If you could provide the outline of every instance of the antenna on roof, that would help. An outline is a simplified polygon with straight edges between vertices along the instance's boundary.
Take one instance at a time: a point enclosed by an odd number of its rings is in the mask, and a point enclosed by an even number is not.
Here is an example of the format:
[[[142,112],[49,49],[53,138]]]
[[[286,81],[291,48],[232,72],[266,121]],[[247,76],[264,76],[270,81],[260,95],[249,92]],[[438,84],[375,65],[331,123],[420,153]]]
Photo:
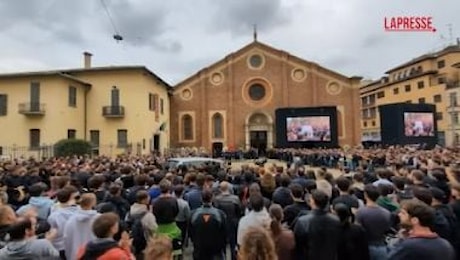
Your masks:
[[[448,24],[447,25],[449,32],[449,45],[452,44],[453,44],[453,36],[452,29],[453,31],[452,26],[452,24],[450,23]]]

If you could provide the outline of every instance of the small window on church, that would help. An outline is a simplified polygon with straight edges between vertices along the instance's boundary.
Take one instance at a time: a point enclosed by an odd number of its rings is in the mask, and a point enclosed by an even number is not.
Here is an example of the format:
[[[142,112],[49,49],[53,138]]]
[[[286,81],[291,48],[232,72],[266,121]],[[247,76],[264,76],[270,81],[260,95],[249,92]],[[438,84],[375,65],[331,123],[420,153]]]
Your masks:
[[[189,115],[184,115],[182,118],[182,132],[183,130],[182,136],[184,140],[193,140],[193,120],[191,116]]]

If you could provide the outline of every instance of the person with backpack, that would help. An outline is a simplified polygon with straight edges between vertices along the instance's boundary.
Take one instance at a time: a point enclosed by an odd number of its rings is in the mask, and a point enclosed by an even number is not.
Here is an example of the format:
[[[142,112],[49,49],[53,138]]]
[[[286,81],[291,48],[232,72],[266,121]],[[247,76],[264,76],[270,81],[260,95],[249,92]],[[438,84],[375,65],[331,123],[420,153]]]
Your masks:
[[[132,205],[129,213],[127,217],[127,224],[128,228],[131,232],[131,236],[133,240],[134,253],[138,259],[142,259],[142,254],[147,245],[147,241],[154,235],[158,227],[155,215],[154,216],[150,210],[150,196],[146,190],[139,190],[136,195],[136,200],[137,202]]]
[[[204,189],[202,192],[202,197],[203,205],[192,212],[190,222],[190,236],[194,246],[193,257],[196,260],[212,260],[217,259],[221,260],[225,259],[225,253],[227,241],[227,221],[225,213],[221,210],[212,206],[213,195],[212,191],[208,189]]]
[[[130,205],[128,201],[122,197],[122,186],[116,183],[114,183],[110,185],[109,190],[109,195],[104,202],[97,205],[96,210],[100,212],[102,208],[106,208],[108,207],[113,208],[115,212],[119,215],[120,219],[124,220],[129,212],[130,210]]]

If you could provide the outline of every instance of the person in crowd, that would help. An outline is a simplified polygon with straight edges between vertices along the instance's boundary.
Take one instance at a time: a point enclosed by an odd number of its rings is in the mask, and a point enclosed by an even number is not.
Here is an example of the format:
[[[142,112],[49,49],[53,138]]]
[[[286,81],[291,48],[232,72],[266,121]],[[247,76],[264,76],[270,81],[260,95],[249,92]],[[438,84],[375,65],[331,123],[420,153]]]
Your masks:
[[[342,203],[338,203],[333,206],[333,212],[339,217],[341,224],[341,235],[339,244],[338,255],[338,260],[371,260],[369,253],[369,249],[366,234],[364,228],[358,224],[354,223],[354,219],[351,208],[346,204]]]
[[[327,172],[322,169],[321,169],[317,171],[317,175],[318,175],[316,182],[317,189],[322,191],[330,198],[332,198],[333,192],[333,187],[330,183],[326,178],[326,176]]]
[[[97,211],[92,209],[95,207],[97,199],[94,193],[86,193],[81,196],[80,203],[80,209],[75,212],[67,221],[65,225],[63,235],[64,247],[66,259],[71,260],[76,260],[76,255],[81,245],[85,244],[91,240],[95,239],[92,229],[92,225],[94,221],[99,215]]]
[[[249,202],[251,207],[251,211],[240,219],[237,232],[237,244],[241,246],[242,241],[245,233],[251,227],[260,227],[268,229],[271,223],[271,219],[269,214],[264,206],[264,200],[261,194],[256,193],[251,195]]]
[[[173,252],[172,243],[170,239],[166,236],[160,236],[149,240],[147,247],[145,250],[144,256],[144,260],[172,260],[173,258]]]
[[[273,200],[272,198],[273,203],[278,204],[283,208],[293,203],[293,199],[291,193],[291,189],[290,191],[289,186],[291,182],[291,178],[286,174],[282,174],[280,180],[280,186],[274,190],[273,195]]]
[[[295,238],[293,232],[287,228],[282,225],[282,221],[284,218],[283,214],[283,210],[281,206],[277,204],[271,204],[269,211],[272,221],[270,225],[270,229],[271,233],[275,246],[278,257],[278,259],[294,260],[295,252]]]
[[[136,200],[138,201],[132,205],[129,213],[127,217],[127,222],[130,229],[133,238],[134,254],[139,258],[146,246],[149,239],[153,237],[158,227],[156,218],[154,214],[150,211],[150,200],[149,193],[145,190],[138,190]]]
[[[45,192],[47,188],[46,183],[36,183],[30,186],[28,190],[30,196],[28,204],[21,207],[17,210],[17,214],[21,216],[25,212],[31,207],[35,207],[38,213],[38,218],[41,220],[46,220],[50,214],[52,206],[54,205],[54,201],[46,196],[45,197]]]
[[[359,207],[359,202],[357,198],[353,195],[350,194],[350,187],[352,183],[349,179],[343,176],[337,178],[336,183],[340,193],[341,194],[332,201],[332,205],[334,206],[339,203],[342,203],[347,205],[352,211],[356,212]]]
[[[103,207],[113,207],[115,211],[120,217],[120,219],[124,220],[129,212],[130,210],[130,205],[128,201],[122,196],[122,187],[120,184],[116,183],[112,183],[109,187],[108,192],[108,196],[104,201],[104,202],[97,205],[98,209],[102,208]]]
[[[39,239],[35,238],[35,230],[36,220],[33,218],[25,218],[20,220],[19,220],[10,225],[8,232],[9,236],[9,241],[0,251],[0,260],[21,260],[25,259],[52,260],[60,259],[59,251],[51,244],[49,240],[54,238],[54,234],[51,237]]]
[[[289,205],[284,208],[284,212],[283,214],[284,216],[283,223],[287,223],[285,224],[291,228],[294,221],[300,214],[304,215],[308,213],[311,208],[305,200],[304,198],[305,196],[304,192],[303,187],[298,184],[293,184],[289,186],[291,187],[290,188],[293,200],[293,204]]]
[[[392,196],[394,194],[394,190],[393,185],[379,184],[381,185],[378,185],[380,196],[377,200],[377,204],[382,207],[386,209],[392,213],[395,213],[399,208],[399,206],[396,201],[396,197]]]
[[[238,196],[234,195],[230,193],[230,187],[228,182],[222,181],[219,186],[220,194],[214,198],[213,205],[217,208],[221,210],[226,214],[227,232],[227,240],[230,247],[230,251],[232,258],[232,260],[236,260],[237,229],[239,221],[242,215],[242,206]]]
[[[196,183],[191,183],[189,191],[184,195],[184,199],[188,202],[191,210],[198,208],[202,205],[202,200],[201,202],[202,197],[201,193],[203,189],[205,182],[205,175],[200,173],[196,175]]]
[[[104,260],[111,260],[115,259],[120,260],[133,260],[135,259],[131,252],[131,241],[128,234],[124,232],[120,241],[118,242],[113,239],[113,236],[118,233],[119,223],[119,216],[115,213],[104,213],[96,218],[93,224],[93,232],[96,237],[96,239],[90,241],[79,249],[76,258],[79,260],[93,259]]]
[[[181,229],[177,226],[176,222],[176,218],[179,213],[179,208],[177,199],[171,194],[172,189],[172,185],[170,181],[164,178],[159,184],[161,192],[161,194],[153,203],[153,213],[157,220],[158,227],[157,234],[161,234],[166,235],[172,240],[173,244],[173,249],[177,250],[182,248],[182,236]]]
[[[312,208],[311,212],[299,218],[294,228],[294,232],[296,240],[296,255],[297,259],[317,259],[332,260],[337,258],[341,228],[339,219],[334,215],[328,212],[329,201],[330,199],[326,193],[320,190],[312,191],[312,195],[310,199],[310,204]]]
[[[385,243],[385,235],[391,230],[392,222],[391,213],[377,204],[377,201],[380,196],[380,194],[377,186],[373,184],[367,184],[364,189],[364,191],[366,206],[359,209],[356,214],[356,221],[364,228],[369,246],[369,252],[372,260],[383,260],[387,259],[388,249]]]
[[[213,192],[209,189],[204,189],[202,192],[202,197],[203,205],[192,212],[190,220],[190,237],[193,243],[194,248],[193,257],[196,260],[211,260],[218,259],[223,260],[225,257],[225,253],[227,242],[227,221],[225,213],[221,210],[212,206]]]
[[[266,228],[256,227],[250,227],[245,233],[241,240],[241,244],[240,249],[238,252],[238,260],[251,260],[255,259],[260,260],[278,260],[278,258],[274,242]]]
[[[401,221],[401,225],[405,232],[401,232],[401,234],[408,234],[390,253],[388,257],[389,260],[421,259],[426,260],[436,260],[440,259],[447,260],[455,260],[455,252],[453,248],[447,240],[441,238],[429,228],[433,224],[434,218],[434,210],[430,206],[419,200],[405,200],[401,204],[401,209],[398,215]]]
[[[64,236],[65,225],[70,218],[79,211],[79,207],[77,203],[80,199],[80,195],[78,190],[73,186],[67,186],[57,192],[57,199],[60,204],[59,208],[52,212],[48,218],[48,222],[52,228],[56,229],[58,233],[56,237],[52,242],[54,247],[58,250],[62,259],[66,259],[65,251]]]
[[[178,213],[175,220],[177,225],[181,231],[182,237],[182,241],[181,241],[184,246],[186,245],[187,236],[188,232],[188,221],[190,218],[191,211],[188,202],[183,199],[184,191],[184,186],[182,185],[178,185],[174,187],[174,193],[176,200],[177,198],[178,209]]]

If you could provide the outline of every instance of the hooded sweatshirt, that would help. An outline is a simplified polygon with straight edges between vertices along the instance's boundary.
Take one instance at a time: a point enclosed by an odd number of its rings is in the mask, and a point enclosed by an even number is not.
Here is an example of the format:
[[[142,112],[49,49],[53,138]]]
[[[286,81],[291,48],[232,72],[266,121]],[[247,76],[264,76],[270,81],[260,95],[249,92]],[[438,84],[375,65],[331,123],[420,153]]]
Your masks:
[[[51,260],[60,259],[59,253],[47,239],[25,239],[25,240],[9,242],[5,247],[0,250],[0,260],[31,260],[29,259],[38,260]]]
[[[92,225],[95,219],[100,215],[97,211],[93,210],[81,210],[81,209],[74,213],[74,214],[67,222],[64,229],[64,247],[67,260],[75,260],[79,248],[95,238],[92,229]]]
[[[33,207],[37,209],[39,219],[45,220],[47,219],[54,204],[53,200],[47,197],[37,196],[39,197],[31,197],[28,204],[23,206],[18,209],[16,213],[19,215],[23,215],[30,207]]]
[[[64,230],[66,223],[70,218],[72,216],[77,212],[79,211],[79,207],[77,206],[68,206],[70,207],[59,208],[52,212],[50,216],[48,218],[48,223],[50,224],[51,228],[56,228],[57,230],[57,235],[55,239],[54,239],[52,243],[55,248],[59,251],[64,250]]]
[[[88,243],[84,246],[79,249],[76,259],[89,260],[113,260],[111,259],[127,260],[132,259],[130,250],[121,249],[116,241],[110,238],[98,238]]]

